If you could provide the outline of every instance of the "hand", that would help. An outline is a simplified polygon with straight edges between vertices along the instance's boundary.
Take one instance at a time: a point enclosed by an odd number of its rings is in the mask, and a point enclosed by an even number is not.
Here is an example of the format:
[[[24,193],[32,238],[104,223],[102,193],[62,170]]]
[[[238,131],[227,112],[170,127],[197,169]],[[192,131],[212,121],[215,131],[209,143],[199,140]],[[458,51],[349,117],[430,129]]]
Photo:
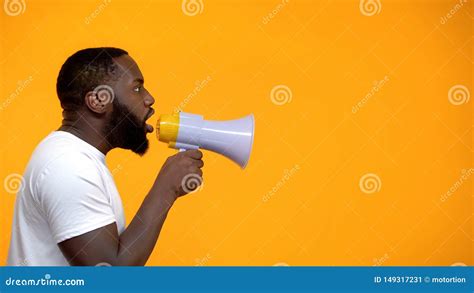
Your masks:
[[[160,171],[156,180],[156,182],[162,188],[170,193],[172,197],[167,199],[173,202],[179,197],[193,191],[201,185],[203,173],[201,169],[204,164],[202,160],[203,153],[198,150],[186,150],[188,151],[181,152],[169,157],[165,162]]]

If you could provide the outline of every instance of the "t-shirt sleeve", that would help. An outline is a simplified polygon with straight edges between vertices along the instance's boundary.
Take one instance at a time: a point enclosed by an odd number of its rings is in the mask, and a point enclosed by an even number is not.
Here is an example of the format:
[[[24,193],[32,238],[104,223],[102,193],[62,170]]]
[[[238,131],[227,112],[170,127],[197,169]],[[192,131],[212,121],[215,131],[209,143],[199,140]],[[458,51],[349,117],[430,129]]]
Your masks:
[[[96,163],[86,156],[74,154],[70,156],[63,156],[48,166],[40,173],[36,187],[38,191],[38,202],[49,225],[53,237],[56,243],[75,237],[107,225],[116,221],[115,215],[108,195],[105,189],[100,170]]]

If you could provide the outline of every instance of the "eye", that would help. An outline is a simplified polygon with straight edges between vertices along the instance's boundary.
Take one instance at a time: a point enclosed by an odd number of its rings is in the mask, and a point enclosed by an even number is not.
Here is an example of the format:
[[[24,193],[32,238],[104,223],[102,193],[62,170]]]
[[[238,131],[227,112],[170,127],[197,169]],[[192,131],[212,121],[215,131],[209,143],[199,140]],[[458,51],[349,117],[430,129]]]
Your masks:
[[[142,86],[136,86],[138,87],[134,87],[133,90],[134,91],[136,92],[140,92],[142,88]]]

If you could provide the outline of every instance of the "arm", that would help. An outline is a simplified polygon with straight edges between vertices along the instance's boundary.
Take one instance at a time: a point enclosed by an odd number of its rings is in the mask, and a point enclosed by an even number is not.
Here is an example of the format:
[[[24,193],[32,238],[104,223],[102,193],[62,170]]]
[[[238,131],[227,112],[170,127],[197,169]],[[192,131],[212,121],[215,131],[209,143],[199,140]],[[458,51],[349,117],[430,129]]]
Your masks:
[[[111,265],[118,266],[144,265],[152,252],[158,238],[164,222],[169,211],[176,199],[186,193],[182,186],[182,180],[186,175],[191,173],[202,176],[202,152],[195,150],[179,153],[167,159],[150,190],[132,221],[122,234],[118,236],[116,222],[59,243],[57,244],[66,258],[71,265],[96,265],[100,263],[107,263]]]

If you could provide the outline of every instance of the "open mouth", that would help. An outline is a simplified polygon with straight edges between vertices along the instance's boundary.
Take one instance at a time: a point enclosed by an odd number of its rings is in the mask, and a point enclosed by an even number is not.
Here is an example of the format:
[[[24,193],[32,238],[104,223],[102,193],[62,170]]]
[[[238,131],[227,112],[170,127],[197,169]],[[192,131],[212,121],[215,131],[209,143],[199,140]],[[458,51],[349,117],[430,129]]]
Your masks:
[[[154,129],[153,126],[147,123],[145,123],[145,129],[147,133],[149,133],[153,132]],[[152,107],[146,117],[145,121],[149,119],[155,112],[153,108]]]

